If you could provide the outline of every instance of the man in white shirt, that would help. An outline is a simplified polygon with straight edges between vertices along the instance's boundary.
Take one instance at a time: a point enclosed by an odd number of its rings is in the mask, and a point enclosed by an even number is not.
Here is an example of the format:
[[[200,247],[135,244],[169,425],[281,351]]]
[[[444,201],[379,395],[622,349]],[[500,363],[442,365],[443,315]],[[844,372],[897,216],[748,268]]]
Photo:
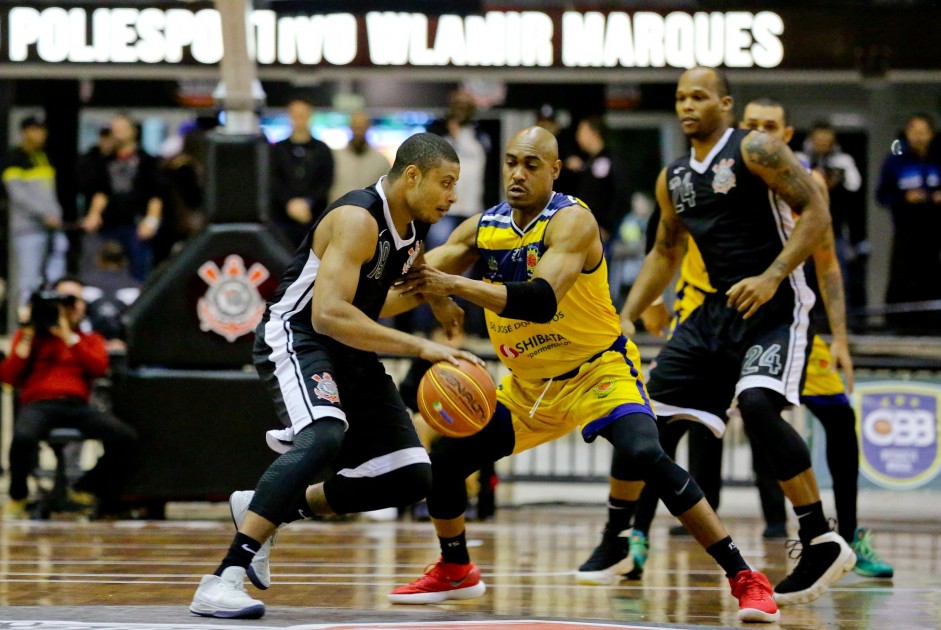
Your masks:
[[[371,126],[371,120],[366,112],[361,111],[351,114],[349,126],[352,135],[346,147],[333,151],[334,167],[334,180],[328,196],[328,204],[349,191],[364,188],[374,183],[390,169],[389,160],[367,142],[367,133]]]

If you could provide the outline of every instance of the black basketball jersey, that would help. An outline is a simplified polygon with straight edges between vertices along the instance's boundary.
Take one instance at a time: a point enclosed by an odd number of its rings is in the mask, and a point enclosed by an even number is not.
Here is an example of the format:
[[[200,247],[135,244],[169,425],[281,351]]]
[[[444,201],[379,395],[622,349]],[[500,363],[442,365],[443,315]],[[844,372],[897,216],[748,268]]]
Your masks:
[[[314,235],[320,223],[334,209],[343,206],[357,206],[366,209],[377,221],[379,233],[374,257],[360,267],[358,287],[352,303],[374,321],[378,319],[389,289],[394,282],[404,276],[417,258],[429,228],[428,223],[411,222],[408,236],[402,239],[394,227],[387,201],[380,185],[376,185],[350,192],[330,204],[316,220],[282,277],[281,283],[267,306],[263,321],[277,319],[290,322],[292,327],[300,327],[312,332],[311,311],[313,288],[317,278],[320,261],[312,249]]]
[[[779,255],[794,226],[794,220],[790,209],[772,193],[761,179],[749,171],[742,158],[741,143],[751,130],[730,129],[722,137],[702,162],[697,161],[693,152],[672,162],[667,168],[666,177],[668,189],[679,219],[691,234],[702,254],[710,281],[720,295],[741,279],[762,274]],[[799,277],[799,284],[804,285],[801,267],[794,271]]]

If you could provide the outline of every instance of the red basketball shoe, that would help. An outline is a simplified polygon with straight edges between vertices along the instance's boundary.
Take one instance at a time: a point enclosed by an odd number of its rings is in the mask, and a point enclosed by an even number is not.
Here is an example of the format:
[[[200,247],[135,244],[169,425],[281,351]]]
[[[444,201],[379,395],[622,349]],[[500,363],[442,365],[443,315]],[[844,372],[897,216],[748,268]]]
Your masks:
[[[780,617],[780,612],[774,600],[772,587],[767,577],[759,571],[743,570],[729,580],[733,595],[739,600],[738,620],[745,622],[764,622],[769,623],[778,621]]]
[[[396,588],[388,597],[390,602],[396,604],[435,604],[450,600],[463,600],[475,598],[484,594],[486,590],[485,584],[481,580],[479,571],[472,563],[464,564],[447,563],[440,559],[427,569],[425,575],[407,585]]]

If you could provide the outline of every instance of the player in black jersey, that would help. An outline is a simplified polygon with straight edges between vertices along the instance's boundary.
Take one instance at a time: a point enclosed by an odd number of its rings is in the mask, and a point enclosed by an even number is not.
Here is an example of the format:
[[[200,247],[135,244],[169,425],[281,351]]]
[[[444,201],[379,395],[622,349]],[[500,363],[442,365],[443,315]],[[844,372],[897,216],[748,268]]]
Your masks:
[[[697,420],[722,435],[726,410],[735,398],[749,434],[774,468],[774,473],[797,513],[803,550],[796,569],[775,587],[775,599],[780,606],[813,601],[855,564],[855,553],[837,533],[830,531],[823,512],[807,446],[799,434],[780,416],[785,406],[798,405],[809,341],[809,312],[815,298],[805,281],[802,264],[826,237],[830,219],[824,194],[784,143],[763,132],[730,128],[732,101],[724,74],[716,69],[698,67],[683,73],[676,88],[676,112],[693,148],[690,155],[673,161],[660,175],[655,189],[661,213],[655,246],[648,255],[622,310],[622,325],[626,333],[633,333],[633,322],[665,290],[684,255],[688,233],[700,249],[714,292],[675,332],[659,354],[647,387],[662,423],[671,418]],[[802,216],[795,226],[791,211]]]
[[[256,618],[264,615],[264,604],[245,593],[243,582],[246,574],[255,586],[264,589],[271,583],[266,563],[272,536],[280,524],[319,514],[346,514],[412,503],[424,498],[430,485],[430,461],[417,436],[408,411],[378,359],[378,352],[420,357],[431,362],[462,358],[482,364],[474,355],[377,324],[391,286],[422,260],[422,245],[429,226],[445,215],[456,198],[453,187],[459,176],[459,159],[450,144],[434,134],[415,134],[401,145],[389,174],[371,187],[349,193],[330,205],[317,220],[286,271],[256,331],[254,361],[260,376],[269,388],[281,420],[292,429],[293,444],[264,472],[254,492],[234,492],[229,502],[238,531],[216,574],[203,576],[189,609],[197,615],[227,618]],[[450,299],[428,298],[434,314],[449,330],[459,326],[464,315]],[[412,296],[392,309],[413,306],[421,297]],[[329,474],[325,482],[309,485]]]

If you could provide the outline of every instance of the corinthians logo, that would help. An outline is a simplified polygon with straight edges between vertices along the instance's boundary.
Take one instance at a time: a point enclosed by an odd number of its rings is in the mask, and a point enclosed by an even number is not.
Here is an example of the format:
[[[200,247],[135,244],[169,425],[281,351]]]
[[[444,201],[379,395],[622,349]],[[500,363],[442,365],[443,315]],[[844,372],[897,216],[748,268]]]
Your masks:
[[[261,263],[254,263],[246,272],[244,259],[238,255],[228,255],[225,260],[221,270],[212,260],[205,263],[198,269],[198,275],[210,286],[204,295],[198,300],[197,309],[201,330],[218,334],[231,342],[254,330],[264,313],[265,303],[257,287],[269,277],[270,273]]]

